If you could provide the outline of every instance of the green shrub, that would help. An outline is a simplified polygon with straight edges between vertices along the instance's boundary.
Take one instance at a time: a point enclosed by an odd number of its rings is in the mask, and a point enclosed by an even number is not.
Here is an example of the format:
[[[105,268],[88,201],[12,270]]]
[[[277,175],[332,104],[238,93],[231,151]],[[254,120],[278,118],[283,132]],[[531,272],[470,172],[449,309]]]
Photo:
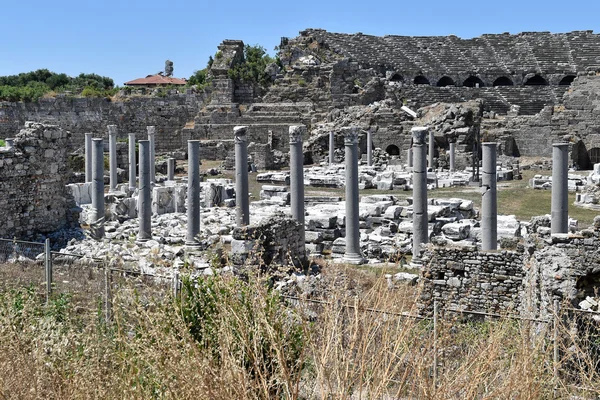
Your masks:
[[[261,46],[257,45],[253,46],[247,45],[244,48],[244,61],[228,71],[229,78],[241,81],[254,83],[265,86],[270,82],[270,76],[265,71],[267,65],[274,62],[275,60],[267,54],[265,49]]]

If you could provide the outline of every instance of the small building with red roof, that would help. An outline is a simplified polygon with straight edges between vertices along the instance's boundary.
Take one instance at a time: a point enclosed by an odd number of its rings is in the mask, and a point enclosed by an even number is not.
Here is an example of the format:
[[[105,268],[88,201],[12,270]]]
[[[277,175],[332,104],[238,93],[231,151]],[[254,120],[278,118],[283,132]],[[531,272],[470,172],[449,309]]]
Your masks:
[[[174,86],[181,86],[186,85],[187,81],[183,79],[166,76],[161,72],[154,75],[149,75],[144,78],[140,78],[125,82],[125,86],[146,87]]]

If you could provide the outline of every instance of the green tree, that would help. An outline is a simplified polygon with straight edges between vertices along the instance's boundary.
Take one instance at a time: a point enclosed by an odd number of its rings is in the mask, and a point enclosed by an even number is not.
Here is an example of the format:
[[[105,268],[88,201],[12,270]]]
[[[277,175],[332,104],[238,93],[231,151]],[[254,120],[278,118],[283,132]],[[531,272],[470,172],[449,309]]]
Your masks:
[[[265,71],[266,67],[271,63],[275,62],[275,59],[269,56],[266,52],[265,48],[259,45],[246,45],[244,48],[244,61],[228,71],[228,75],[231,79],[238,80],[245,82],[250,82],[265,86],[270,82],[270,76]]]

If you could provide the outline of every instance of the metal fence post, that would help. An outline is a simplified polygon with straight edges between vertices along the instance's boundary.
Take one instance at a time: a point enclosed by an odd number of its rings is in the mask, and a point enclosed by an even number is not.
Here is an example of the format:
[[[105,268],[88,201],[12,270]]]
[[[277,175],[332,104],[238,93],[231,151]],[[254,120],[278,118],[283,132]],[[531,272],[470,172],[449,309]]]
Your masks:
[[[105,321],[107,325],[112,319],[112,279],[110,267],[108,264],[105,264]]]
[[[438,362],[437,355],[437,342],[438,336],[437,332],[438,314],[438,304],[437,300],[434,300],[434,306],[433,327],[433,331],[434,329],[433,336],[433,386],[435,392],[437,385],[437,366]]]
[[[45,268],[46,290],[46,304],[50,301],[52,290],[52,259],[50,243],[50,239],[46,237],[45,244]]]
[[[175,271],[173,277],[173,295],[175,299],[178,299],[180,294],[179,275],[179,271]]]

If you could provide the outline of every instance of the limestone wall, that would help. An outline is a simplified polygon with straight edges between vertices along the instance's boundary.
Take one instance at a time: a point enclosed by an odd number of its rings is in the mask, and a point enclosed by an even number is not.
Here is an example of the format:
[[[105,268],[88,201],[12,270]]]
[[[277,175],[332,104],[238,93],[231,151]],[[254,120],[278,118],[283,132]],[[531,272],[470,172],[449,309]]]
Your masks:
[[[0,223],[0,238],[31,238],[35,233],[55,231],[76,220],[76,216],[71,215],[74,203],[68,198],[65,186],[69,175],[67,169],[67,149],[70,138],[66,131],[55,126],[29,122],[15,137],[13,149],[0,148],[0,212],[2,223]]]
[[[121,98],[115,102],[102,98],[79,98],[63,96],[52,98],[42,98],[38,102],[26,103],[0,102],[0,138],[12,137],[23,127],[26,121],[33,121],[54,124],[71,133],[71,139],[67,144],[70,151],[84,145],[84,133],[93,132],[96,137],[108,138],[106,126],[111,124],[118,125],[118,139],[126,139],[129,132],[135,132],[138,140],[147,138],[146,126],[156,126],[156,141],[157,151],[171,151],[186,147],[187,137],[182,136],[181,131],[187,123],[192,123],[204,99],[204,94],[177,94],[164,97],[144,97],[134,96]]]

